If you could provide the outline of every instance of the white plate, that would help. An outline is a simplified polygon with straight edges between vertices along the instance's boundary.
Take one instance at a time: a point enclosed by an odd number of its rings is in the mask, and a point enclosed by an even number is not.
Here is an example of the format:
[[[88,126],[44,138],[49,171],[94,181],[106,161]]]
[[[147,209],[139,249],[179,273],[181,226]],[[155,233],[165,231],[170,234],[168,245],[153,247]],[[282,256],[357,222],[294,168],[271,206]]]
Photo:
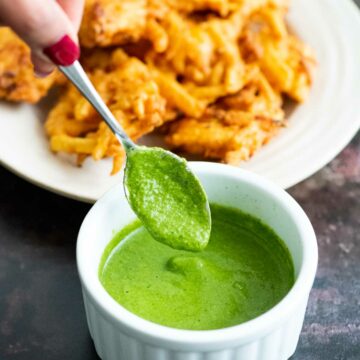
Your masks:
[[[291,26],[298,35],[315,49],[319,65],[314,85],[308,100],[304,105],[296,107],[291,114],[289,127],[260,151],[247,163],[242,167],[267,177],[286,189],[306,178],[322,167],[341,151],[356,133],[360,126],[360,18],[358,10],[351,0],[292,0],[291,9],[288,19]],[[0,162],[12,171],[24,178],[44,188],[69,197],[88,202],[94,202],[110,187],[121,180],[121,174],[110,177],[111,160],[103,160],[97,163],[87,160],[82,168],[77,168],[71,158],[64,156],[56,156],[49,151],[48,144],[42,124],[45,114],[44,108],[27,105],[14,105],[0,103]]]

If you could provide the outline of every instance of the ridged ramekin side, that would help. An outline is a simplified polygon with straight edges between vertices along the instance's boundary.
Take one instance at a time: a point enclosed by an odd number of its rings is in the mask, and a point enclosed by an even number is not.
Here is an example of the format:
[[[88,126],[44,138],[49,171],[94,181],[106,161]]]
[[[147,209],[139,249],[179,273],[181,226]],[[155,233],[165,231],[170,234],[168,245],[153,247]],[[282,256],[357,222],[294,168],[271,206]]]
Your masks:
[[[208,351],[205,347],[202,351],[198,349],[194,351],[190,348],[185,349],[164,347],[159,338],[158,344],[149,344],[138,338],[127,334],[125,329],[121,329],[118,324],[103,316],[84,289],[83,294],[88,325],[98,354],[102,360],[287,360],[295,351],[299,337],[303,322],[307,303],[307,298],[301,303],[296,312],[283,323],[266,335],[247,343],[229,348],[220,348],[215,351]]]

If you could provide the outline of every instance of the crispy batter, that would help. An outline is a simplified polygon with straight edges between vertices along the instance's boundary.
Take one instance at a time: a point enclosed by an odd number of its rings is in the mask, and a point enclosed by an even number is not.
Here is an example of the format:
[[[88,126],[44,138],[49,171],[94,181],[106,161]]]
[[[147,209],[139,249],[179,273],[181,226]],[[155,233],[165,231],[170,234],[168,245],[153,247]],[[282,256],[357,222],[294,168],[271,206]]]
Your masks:
[[[165,17],[169,9],[164,2],[160,0],[123,0],[119,1],[113,0],[86,0],[83,19],[79,34],[81,45],[88,48],[92,48],[98,46],[103,47],[133,43],[142,39],[147,39],[151,41],[155,49],[162,51],[167,45],[167,39],[166,34],[162,28],[157,24],[156,20]]]
[[[272,85],[295,100],[301,102],[305,100],[310,90],[312,82],[314,70],[316,63],[313,51],[294,36],[289,34],[287,29],[283,20],[286,12],[285,8],[280,7],[276,8],[269,8],[263,9],[252,17],[245,28],[240,41],[240,46],[243,58],[249,63],[249,62],[258,64]]]
[[[88,58],[89,75],[94,85],[116,118],[131,138],[137,139],[163,123],[165,110],[165,100],[160,96],[158,87],[147,68],[140,60],[127,56],[120,48],[104,56],[104,52],[94,52],[93,57]],[[51,111],[45,124],[46,130],[51,139],[51,148],[55,151],[63,151],[73,153],[91,154],[95,161],[109,155],[116,157],[117,161],[123,157],[120,147],[113,147],[118,143],[115,137],[102,121],[100,117],[90,105],[73,86],[69,85],[67,90],[56,105]],[[94,58],[99,58],[99,67],[91,69]]]
[[[289,0],[86,0],[85,12],[80,31],[82,54],[81,61],[95,86],[119,122],[134,140],[160,127],[161,133],[172,148],[234,164],[246,160],[274,136],[286,123],[283,107],[283,97],[288,96],[299,102],[305,100],[311,87],[315,61],[312,51],[288,30],[285,20]],[[68,85],[49,115],[45,125],[52,151],[76,153],[78,166],[90,155],[96,160],[106,157],[113,157],[113,174],[121,168],[125,154],[115,137],[92,108],[73,86]],[[0,98],[35,102],[45,94],[55,81],[56,75],[42,80],[33,77],[29,48],[8,30],[0,30]]]
[[[30,57],[30,50],[26,44],[15,34],[8,28],[0,28],[0,98],[12,101],[23,101],[31,103],[35,103],[45,96],[50,88],[59,78],[59,74],[55,72],[46,78],[42,79],[34,77],[33,66]]]
[[[185,114],[190,116],[199,117],[201,116],[205,109],[206,103],[195,97],[181,84],[173,77],[168,74],[162,72],[155,69],[150,69],[154,79],[158,85],[161,93],[166,100],[170,109],[177,108]]]
[[[85,7],[83,20],[79,34],[81,44],[86,47],[94,47],[95,45],[106,46],[117,44],[122,44],[133,41],[138,41],[143,34],[146,26],[147,11],[146,4],[147,0],[125,0],[121,1],[107,0],[87,0]]]
[[[212,12],[222,17],[228,16],[235,12],[240,12],[243,20],[258,9],[267,6],[286,6],[289,0],[253,0],[249,1],[229,0],[190,0],[186,1],[168,0],[86,0],[83,20],[81,26],[79,34],[81,45],[88,48],[92,48],[98,46],[103,47],[117,45],[123,45],[131,42],[135,42],[143,38],[148,39],[153,43],[156,51],[161,52],[168,46],[169,40],[163,26],[157,22],[166,21],[170,13],[178,13],[184,15],[191,15],[198,12]]]
[[[164,31],[167,38],[162,42],[167,45],[161,52],[155,47],[146,57],[147,63],[157,67],[166,72],[171,72],[181,76],[183,82],[188,82],[203,86],[213,86],[222,87],[222,92],[226,94],[234,93],[240,90],[244,84],[244,65],[240,50],[238,41],[248,21],[255,14],[262,13],[264,8],[272,8],[276,1],[268,0],[237,1],[205,0],[195,0],[184,2],[172,0],[164,0],[169,7],[165,17],[157,17],[157,23]],[[222,18],[211,13],[204,18],[186,17],[182,12],[191,12],[198,10],[211,10],[228,16]],[[285,12],[287,1],[279,0],[277,6]],[[273,17],[269,16],[267,20],[273,21]],[[285,27],[283,19],[280,23]]]
[[[220,99],[213,105],[208,108],[200,119],[188,117],[176,121],[168,127],[166,141],[173,149],[179,149],[191,153],[233,164],[238,164],[242,161],[249,159],[253,154],[273,137],[284,124],[284,113],[282,109],[282,100],[280,94],[273,90],[262,73],[257,67],[250,68],[246,73],[251,74],[242,90],[235,94]]]
[[[199,85],[222,85],[230,92],[236,92],[241,88],[244,73],[243,64],[237,44],[237,39],[242,27],[242,20],[241,13],[237,12],[233,14],[226,20],[214,18],[204,22],[196,22],[188,18],[186,18],[174,11],[170,11],[159,23],[163,28],[167,35],[168,39],[168,45],[164,51],[159,53],[156,49],[150,52],[146,58],[147,63],[162,69],[162,71],[175,73],[182,78],[184,82],[189,81]]]
[[[180,149],[192,154],[197,154],[209,158],[223,161],[224,162],[237,165],[242,161],[247,160],[259,149],[275,135],[280,127],[278,122],[273,121],[250,116],[249,113],[244,113],[238,112],[233,114],[227,113],[231,120],[221,119],[209,116],[200,119],[186,118],[174,122],[171,126],[170,133],[166,136],[166,140],[173,149]]]
[[[266,77],[258,67],[252,65],[246,67],[247,71],[247,76],[245,85],[238,93],[221,98],[216,105],[227,111],[234,110],[238,110],[249,113],[255,116],[271,119],[274,121],[283,121],[285,116],[284,112],[282,108],[283,100],[279,91],[271,86]]]

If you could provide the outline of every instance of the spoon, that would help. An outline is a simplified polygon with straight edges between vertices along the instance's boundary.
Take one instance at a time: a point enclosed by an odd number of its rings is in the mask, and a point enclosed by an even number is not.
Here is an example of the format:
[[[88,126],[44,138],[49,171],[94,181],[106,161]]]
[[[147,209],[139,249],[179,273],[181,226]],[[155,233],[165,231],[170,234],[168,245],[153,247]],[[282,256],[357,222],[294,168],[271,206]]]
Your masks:
[[[124,180],[123,184],[128,202],[135,213],[149,232],[155,239],[176,249],[195,251],[203,250],[209,241],[211,226],[211,220],[209,204],[204,190],[198,178],[192,173],[184,159],[170,152],[160,148],[136,145],[129,137],[101,98],[89,79],[78,60],[64,66],[57,64],[61,72],[68,78],[95,109],[112,131],[125,150],[126,154],[126,165],[124,171]]]

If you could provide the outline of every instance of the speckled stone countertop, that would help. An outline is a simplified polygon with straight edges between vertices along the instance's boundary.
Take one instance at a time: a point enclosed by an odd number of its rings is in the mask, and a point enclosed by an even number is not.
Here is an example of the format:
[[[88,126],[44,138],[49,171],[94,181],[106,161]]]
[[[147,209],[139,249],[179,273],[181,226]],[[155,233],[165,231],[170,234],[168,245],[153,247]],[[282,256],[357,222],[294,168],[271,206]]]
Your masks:
[[[75,261],[75,242],[80,223],[89,209],[88,205],[66,199],[38,188],[24,181],[0,167],[0,360],[93,360],[98,359],[88,333]],[[360,133],[342,153],[327,166],[307,180],[288,190],[302,206],[310,218],[317,234],[319,249],[319,264],[316,278],[309,302],[305,321],[297,351],[291,360],[360,360]]]

